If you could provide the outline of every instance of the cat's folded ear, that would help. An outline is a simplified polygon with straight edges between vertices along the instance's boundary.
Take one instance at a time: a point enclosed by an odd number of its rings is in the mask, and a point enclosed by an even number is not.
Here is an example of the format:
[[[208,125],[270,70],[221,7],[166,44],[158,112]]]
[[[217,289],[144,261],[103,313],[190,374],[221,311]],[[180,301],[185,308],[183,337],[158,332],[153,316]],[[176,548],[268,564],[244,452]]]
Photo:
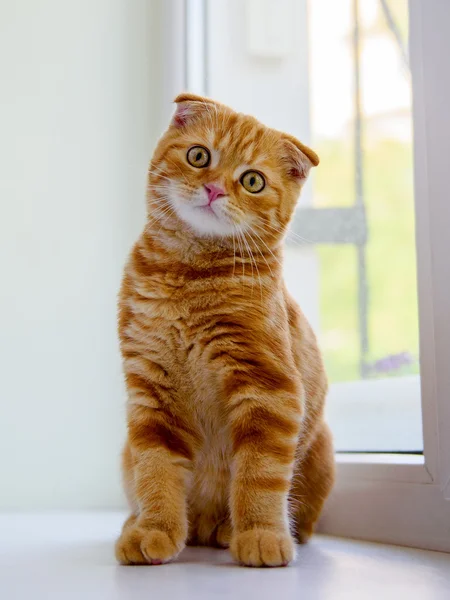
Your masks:
[[[283,138],[284,160],[287,170],[287,174],[295,179],[302,180],[306,179],[311,168],[311,167],[319,165],[319,157],[313,150],[303,144],[293,136],[284,134]]]
[[[208,98],[188,93],[182,93],[176,97],[174,101],[177,105],[176,110],[171,123],[174,127],[180,128],[193,121],[208,109],[208,107],[217,103]]]

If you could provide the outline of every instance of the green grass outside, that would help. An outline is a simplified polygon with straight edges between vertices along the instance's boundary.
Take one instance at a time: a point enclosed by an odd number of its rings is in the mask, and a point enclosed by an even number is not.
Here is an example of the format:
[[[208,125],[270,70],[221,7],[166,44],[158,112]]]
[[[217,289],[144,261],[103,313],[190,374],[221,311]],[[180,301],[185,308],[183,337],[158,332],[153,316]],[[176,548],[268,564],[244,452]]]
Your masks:
[[[392,354],[408,352],[416,359],[414,363],[390,375],[418,373],[418,327],[413,190],[413,171],[411,145],[395,140],[381,140],[364,149],[364,192],[368,221],[369,237],[366,256],[369,293],[369,361],[375,361]],[[322,246],[318,248],[320,263],[320,288],[321,342],[330,381],[347,381],[359,378],[359,352],[356,249],[352,246]],[[321,159],[321,164],[314,174],[314,201],[316,206],[344,206],[354,203],[354,180],[352,147],[343,148],[342,142],[326,140],[315,145]]]

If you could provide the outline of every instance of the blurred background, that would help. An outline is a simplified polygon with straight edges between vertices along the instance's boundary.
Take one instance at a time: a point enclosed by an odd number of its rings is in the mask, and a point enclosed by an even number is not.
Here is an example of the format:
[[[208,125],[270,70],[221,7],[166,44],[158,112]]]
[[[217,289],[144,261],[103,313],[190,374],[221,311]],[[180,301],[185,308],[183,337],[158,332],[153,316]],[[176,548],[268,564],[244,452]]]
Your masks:
[[[173,98],[183,89],[209,95],[298,137],[318,151],[321,161],[303,194],[286,243],[286,280],[319,335],[331,384],[328,412],[339,452],[422,452],[415,251],[410,74],[408,58],[408,0],[175,0],[38,0],[0,0],[0,239],[1,284],[0,307],[0,509],[111,508],[125,504],[120,488],[119,453],[125,431],[124,392],[116,333],[116,296],[126,255],[145,222],[145,174],[155,143],[170,119]]]

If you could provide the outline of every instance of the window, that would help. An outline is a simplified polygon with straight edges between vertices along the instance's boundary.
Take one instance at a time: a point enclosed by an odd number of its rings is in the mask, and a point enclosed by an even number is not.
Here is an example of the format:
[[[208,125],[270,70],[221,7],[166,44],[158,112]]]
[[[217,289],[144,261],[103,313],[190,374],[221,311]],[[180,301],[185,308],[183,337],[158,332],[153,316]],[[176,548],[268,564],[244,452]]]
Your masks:
[[[206,93],[242,111],[253,113],[266,124],[289,131],[317,149],[323,160],[304,191],[286,246],[286,279],[320,337],[331,382],[328,409],[338,451],[338,481],[322,521],[323,530],[337,534],[450,550],[450,506],[448,502],[450,469],[450,380],[447,363],[450,358],[450,333],[447,315],[450,298],[448,266],[443,258],[448,252],[449,204],[445,202],[447,193],[445,156],[450,156],[450,118],[446,109],[450,96],[450,74],[439,65],[450,49],[446,30],[450,25],[450,6],[439,0],[430,0],[424,12],[418,0],[307,0],[199,0],[186,2],[185,85],[193,92]],[[417,224],[417,265],[415,246],[415,220]]]
[[[385,1],[373,0],[309,0],[307,7],[311,144],[321,158],[321,166],[313,173],[311,207],[300,205],[286,251],[294,255],[289,261],[288,282],[297,280],[295,243],[314,243],[318,261],[318,288],[319,320],[317,328],[331,386],[327,413],[335,435],[336,448],[341,451],[422,451],[418,337],[418,317],[415,248],[411,98],[411,78],[408,56],[408,0]]]
[[[292,2],[285,0],[275,5],[270,2],[218,3],[196,2],[188,4],[188,79],[191,90],[208,93],[263,118],[266,123],[296,133],[318,151],[322,161],[301,199],[286,245],[286,281],[319,335],[331,384],[327,415],[334,431],[336,448],[341,451],[421,452],[423,447],[420,395],[412,153],[411,84],[408,54],[408,0],[392,2],[373,0],[307,0]],[[271,97],[271,89],[287,90],[275,103]],[[213,30],[213,36],[200,33]]]

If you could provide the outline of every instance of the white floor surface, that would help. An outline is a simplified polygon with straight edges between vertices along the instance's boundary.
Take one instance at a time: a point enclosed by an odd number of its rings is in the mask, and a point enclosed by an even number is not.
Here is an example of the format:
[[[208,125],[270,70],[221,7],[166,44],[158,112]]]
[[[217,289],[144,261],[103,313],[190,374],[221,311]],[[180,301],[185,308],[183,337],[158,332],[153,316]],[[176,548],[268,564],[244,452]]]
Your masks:
[[[160,566],[126,567],[116,565],[113,554],[113,545],[124,517],[124,513],[91,513],[0,514],[0,599],[5,600],[138,600],[150,599],[161,600],[229,598],[236,600],[292,600],[364,600],[368,599],[433,600],[450,600],[450,555],[316,535],[308,545],[299,547],[297,561],[285,569],[250,569],[236,566],[227,551],[202,548],[187,548],[174,563]]]

